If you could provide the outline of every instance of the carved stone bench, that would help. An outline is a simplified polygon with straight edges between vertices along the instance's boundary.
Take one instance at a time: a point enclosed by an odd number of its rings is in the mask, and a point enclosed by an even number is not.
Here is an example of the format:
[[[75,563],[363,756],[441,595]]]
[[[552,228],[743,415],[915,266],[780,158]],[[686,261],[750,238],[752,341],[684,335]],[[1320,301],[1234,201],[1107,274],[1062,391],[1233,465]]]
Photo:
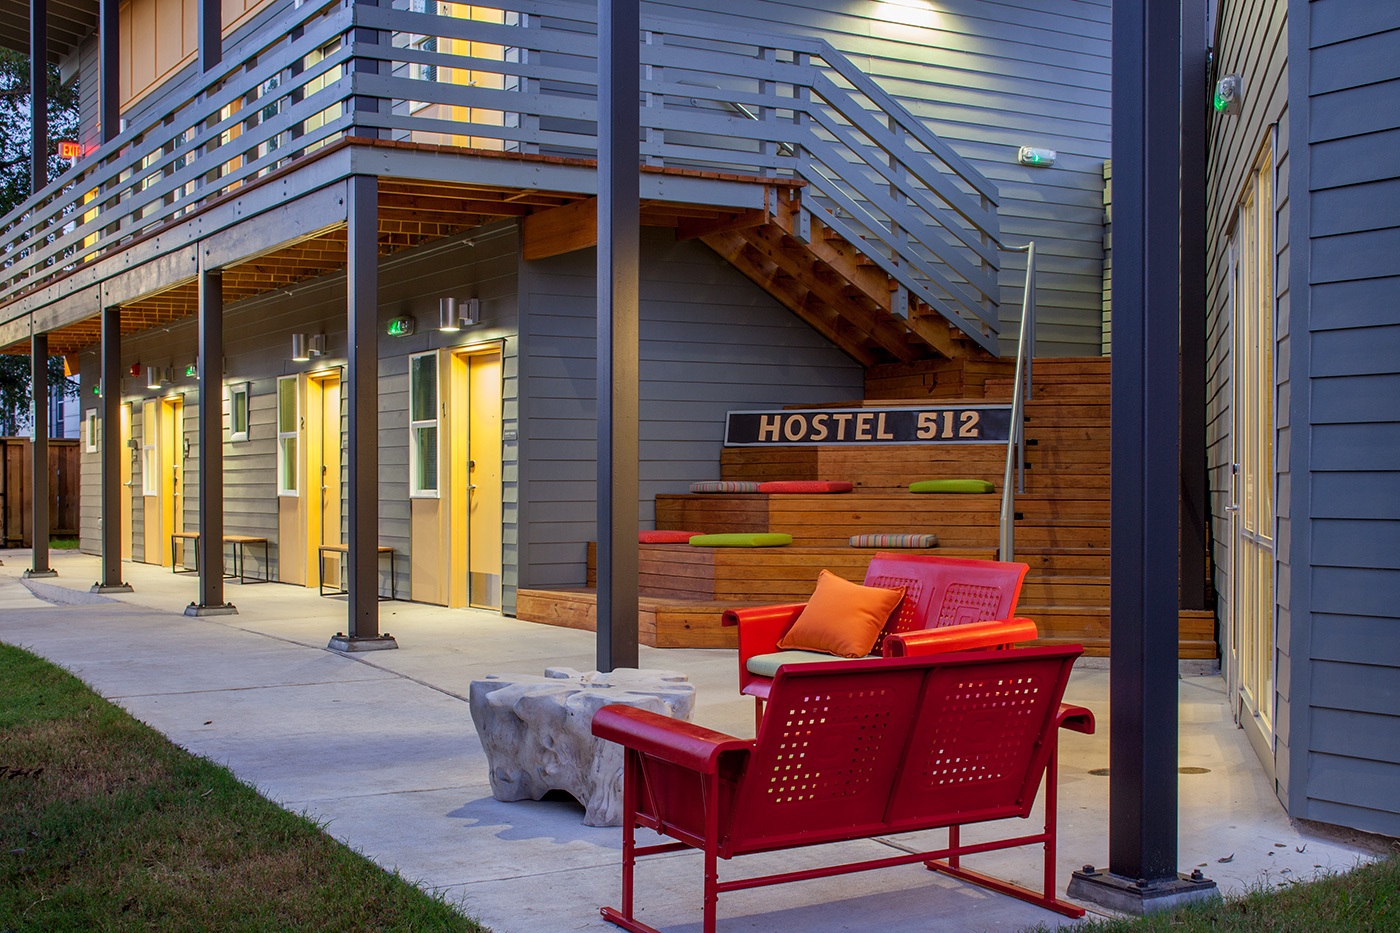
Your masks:
[[[500,801],[539,800],[552,790],[565,791],[585,806],[584,825],[611,826],[622,824],[623,754],[621,746],[594,736],[591,727],[594,714],[605,705],[625,705],[688,721],[695,704],[695,690],[684,674],[666,670],[619,669],[607,674],[560,667],[547,669],[544,675],[493,674],[470,684],[469,702],[471,715],[487,757],[493,796]]]

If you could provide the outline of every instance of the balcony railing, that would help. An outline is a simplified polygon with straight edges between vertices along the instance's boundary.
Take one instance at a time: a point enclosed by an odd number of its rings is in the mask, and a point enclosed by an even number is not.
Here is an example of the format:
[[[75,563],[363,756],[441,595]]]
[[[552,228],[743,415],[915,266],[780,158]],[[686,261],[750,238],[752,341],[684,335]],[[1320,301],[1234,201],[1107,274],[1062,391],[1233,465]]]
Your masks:
[[[361,137],[428,142],[513,153],[596,158],[596,25],[594,4],[514,0],[492,9],[426,0],[395,0],[393,7],[311,2],[288,9],[226,53],[223,63],[206,74],[188,72],[141,109],[118,138],[103,144],[0,222],[0,304],[82,266],[340,138]],[[641,149],[644,163],[805,181],[798,235],[812,236],[814,221],[850,241],[897,282],[896,313],[907,313],[910,297],[947,318],[972,339],[995,353],[997,326],[997,195],[992,184],[831,46],[820,40],[741,33],[690,22],[654,20],[642,23]]]

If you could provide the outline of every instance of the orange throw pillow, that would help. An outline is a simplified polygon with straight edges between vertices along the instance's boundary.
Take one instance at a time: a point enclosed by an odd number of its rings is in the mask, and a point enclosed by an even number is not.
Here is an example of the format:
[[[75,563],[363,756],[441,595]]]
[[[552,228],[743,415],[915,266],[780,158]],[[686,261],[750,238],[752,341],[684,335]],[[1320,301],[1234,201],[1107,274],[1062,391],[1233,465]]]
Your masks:
[[[776,645],[781,650],[799,649],[827,653],[841,657],[856,658],[869,654],[885,624],[904,596],[905,587],[892,588],[868,587],[850,582],[826,570],[821,570],[815,591],[802,612]]]

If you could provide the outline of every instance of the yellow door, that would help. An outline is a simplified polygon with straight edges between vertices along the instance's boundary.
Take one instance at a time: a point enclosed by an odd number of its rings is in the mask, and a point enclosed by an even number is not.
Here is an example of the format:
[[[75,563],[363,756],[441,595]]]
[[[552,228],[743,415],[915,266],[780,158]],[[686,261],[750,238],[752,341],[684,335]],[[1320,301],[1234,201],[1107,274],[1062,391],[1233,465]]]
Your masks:
[[[120,451],[118,456],[121,487],[118,506],[121,525],[121,559],[132,560],[133,519],[133,476],[132,463],[135,452],[131,450],[132,426],[132,410],[130,402],[120,406]]]
[[[184,452],[183,397],[175,397],[161,400],[162,443],[161,468],[163,491],[161,499],[161,522],[162,540],[167,543],[161,550],[161,565],[168,565],[171,557],[169,545],[170,537],[174,532],[183,531],[184,489]]]
[[[162,563],[162,556],[168,561],[168,537],[162,536],[162,494],[168,491],[168,481],[163,484],[161,473],[161,422],[160,413],[161,403],[157,400],[145,400],[142,406],[140,453],[140,469],[143,511],[143,562],[157,564]]]
[[[501,605],[502,456],[501,451],[501,356],[499,352],[469,356],[468,360],[470,376],[470,414],[467,500],[469,544],[468,557],[468,600],[470,605],[498,610]]]
[[[339,371],[330,374],[314,375],[308,379],[308,412],[310,416],[307,433],[309,438],[307,495],[313,505],[308,511],[308,550],[310,574],[309,585],[319,585],[323,573],[328,584],[339,586],[341,579],[341,558],[339,554],[327,554],[323,563],[318,559],[320,545],[337,545],[342,543],[342,499],[341,452],[343,443],[341,425],[341,382]]]

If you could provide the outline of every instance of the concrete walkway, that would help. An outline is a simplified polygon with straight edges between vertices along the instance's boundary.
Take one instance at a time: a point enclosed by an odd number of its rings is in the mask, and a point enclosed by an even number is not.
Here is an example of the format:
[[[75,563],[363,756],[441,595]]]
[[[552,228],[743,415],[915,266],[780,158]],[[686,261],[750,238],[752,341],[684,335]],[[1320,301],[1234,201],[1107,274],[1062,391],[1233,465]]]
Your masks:
[[[123,566],[136,592],[108,598],[86,593],[97,574],[96,558],[55,551],[56,580],[21,581],[28,552],[5,550],[0,575],[0,640],[28,648],[68,669],[104,695],[193,752],[223,763],[271,799],[327,822],[331,834],[426,888],[440,890],[498,933],[615,930],[597,916],[600,904],[618,905],[621,830],[582,826],[582,809],[568,801],[500,803],[491,798],[485,761],[466,706],[469,682],[491,672],[541,673],[549,665],[594,668],[592,634],[521,622],[487,612],[443,609],[404,602],[382,603],[381,629],[397,636],[401,649],[348,657],[325,649],[330,635],[344,629],[345,601],[291,585],[228,586],[240,615],[196,620],[180,614],[196,592],[196,578],[136,563]],[[1180,866],[1199,867],[1228,891],[1307,878],[1317,871],[1351,868],[1368,850],[1291,826],[1240,731],[1232,725],[1218,674],[1181,678],[1181,766],[1209,771],[1181,775]],[[996,931],[1060,922],[1057,915],[913,866],[726,894],[719,902],[723,933],[779,930]],[[1080,662],[1066,699],[1095,710],[1098,736],[1062,735],[1060,891],[1075,867],[1107,863],[1107,778],[1089,772],[1108,767],[1108,675],[1104,662]],[[734,651],[643,649],[641,665],[684,671],[697,686],[696,722],[741,736],[752,735],[752,703],[737,694]],[[699,930],[701,864],[697,854],[682,852],[639,869],[639,917],[666,932]],[[896,842],[868,841],[721,862],[721,879],[890,854]],[[1035,886],[1039,853],[1011,851],[968,859],[970,867]]]

